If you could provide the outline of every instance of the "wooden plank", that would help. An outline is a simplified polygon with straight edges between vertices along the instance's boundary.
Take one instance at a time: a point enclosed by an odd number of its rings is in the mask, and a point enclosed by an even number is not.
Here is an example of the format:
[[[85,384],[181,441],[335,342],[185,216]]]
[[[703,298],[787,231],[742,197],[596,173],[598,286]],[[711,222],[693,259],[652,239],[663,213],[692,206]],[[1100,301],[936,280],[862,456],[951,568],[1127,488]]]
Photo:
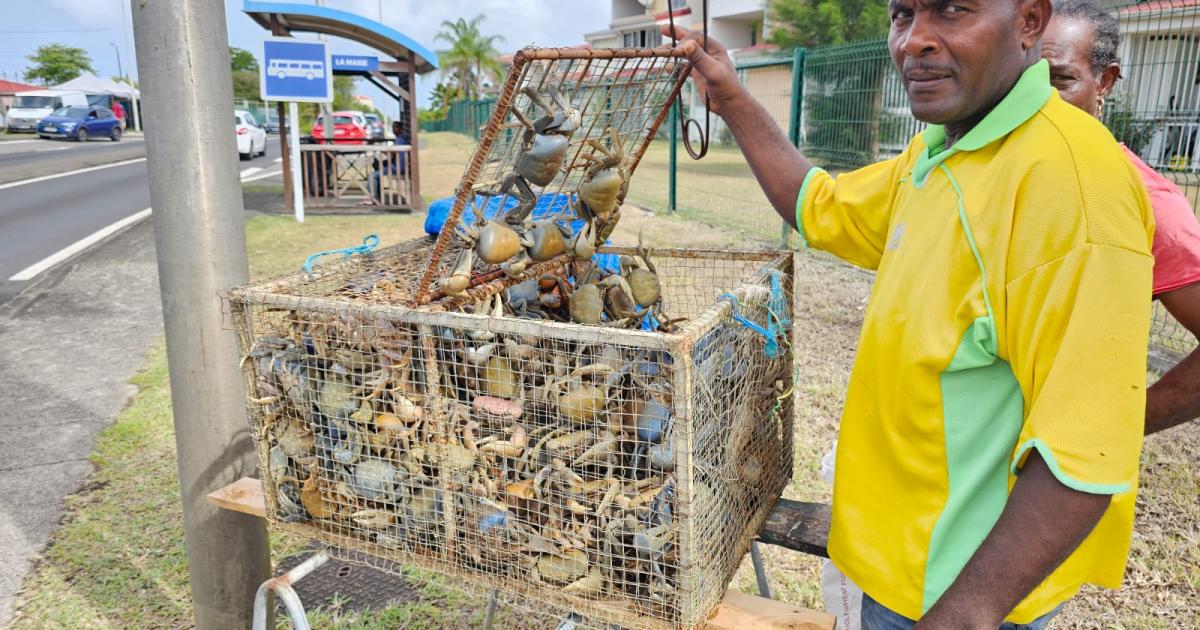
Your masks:
[[[836,619],[833,615],[804,608],[780,601],[767,599],[736,591],[729,590],[704,627],[709,630],[835,630]]]
[[[726,592],[721,604],[715,609],[704,627],[708,630],[835,630],[835,618],[831,615],[775,600],[771,600],[731,590]],[[260,480],[245,477],[206,496],[208,502],[214,506],[258,517],[265,518],[265,503]],[[778,515],[778,521],[813,523],[794,519],[796,514],[819,515],[824,507],[826,533],[828,522],[828,506],[820,504],[808,504],[785,500],[781,500],[784,510],[777,507],[771,517]]]
[[[261,481],[248,477],[244,477],[231,484],[207,495],[207,501],[214,506],[262,518],[266,517],[266,508]]]
[[[796,551],[827,558],[828,554],[827,548],[831,516],[831,508],[830,504],[801,502],[781,498],[768,517],[759,535],[759,542],[780,546]]]

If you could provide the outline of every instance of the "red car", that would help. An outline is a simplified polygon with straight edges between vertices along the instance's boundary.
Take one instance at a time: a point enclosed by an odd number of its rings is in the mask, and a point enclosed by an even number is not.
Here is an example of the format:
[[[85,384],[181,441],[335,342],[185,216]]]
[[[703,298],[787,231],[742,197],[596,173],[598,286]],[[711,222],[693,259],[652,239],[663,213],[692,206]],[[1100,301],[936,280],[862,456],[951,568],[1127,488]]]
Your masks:
[[[332,113],[334,125],[332,143],[337,144],[365,144],[369,136],[366,119],[359,111],[338,111]],[[314,139],[324,138],[324,116],[319,116],[312,127],[311,134]]]

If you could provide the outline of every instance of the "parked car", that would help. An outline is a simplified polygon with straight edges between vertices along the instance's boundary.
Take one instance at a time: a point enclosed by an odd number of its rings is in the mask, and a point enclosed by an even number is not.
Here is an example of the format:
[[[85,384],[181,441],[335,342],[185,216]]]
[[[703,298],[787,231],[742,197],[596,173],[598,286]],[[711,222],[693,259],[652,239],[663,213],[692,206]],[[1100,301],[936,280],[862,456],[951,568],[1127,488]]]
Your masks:
[[[235,129],[238,152],[242,160],[248,160],[258,155],[266,154],[267,135],[265,130],[259,126],[257,121],[252,114],[243,110],[235,110]]]
[[[268,112],[267,115],[266,120],[263,125],[263,130],[270,134],[276,134],[280,132],[279,116],[272,112]]]
[[[338,111],[333,113],[334,132],[332,140],[333,144],[364,144],[368,137],[366,120],[361,112],[355,111]],[[311,129],[311,135],[314,140],[324,139],[324,116],[319,116]]]
[[[385,126],[379,115],[371,112],[364,112],[363,116],[367,124],[368,138],[373,141],[382,141],[386,140]]]
[[[7,127],[9,132],[36,132],[42,119],[53,114],[59,109],[70,106],[86,108],[90,106],[87,96],[81,92],[46,89],[17,93],[8,113]]]
[[[67,106],[61,107],[39,121],[36,128],[38,135],[43,138],[71,138],[80,142],[85,142],[93,137],[105,137],[115,142],[120,140],[122,132],[119,121],[110,109],[97,106]]]

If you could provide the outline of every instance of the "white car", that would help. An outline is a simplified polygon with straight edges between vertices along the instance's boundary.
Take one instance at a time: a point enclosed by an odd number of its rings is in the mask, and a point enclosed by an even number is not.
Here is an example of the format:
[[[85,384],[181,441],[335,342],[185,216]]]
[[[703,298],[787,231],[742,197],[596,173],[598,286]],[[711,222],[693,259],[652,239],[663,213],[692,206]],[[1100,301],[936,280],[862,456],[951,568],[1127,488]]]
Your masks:
[[[266,153],[267,136],[266,132],[257,122],[253,115],[243,110],[235,110],[235,122],[237,149],[242,160],[247,160]]]

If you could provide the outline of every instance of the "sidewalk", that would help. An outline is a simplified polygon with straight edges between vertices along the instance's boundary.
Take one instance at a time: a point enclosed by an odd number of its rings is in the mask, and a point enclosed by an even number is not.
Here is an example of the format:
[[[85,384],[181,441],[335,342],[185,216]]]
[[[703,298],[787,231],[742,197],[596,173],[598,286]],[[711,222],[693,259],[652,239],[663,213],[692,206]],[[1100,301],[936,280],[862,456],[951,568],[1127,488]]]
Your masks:
[[[144,354],[161,335],[162,323],[152,226],[147,220],[40,279],[36,295],[24,294],[15,301],[18,310],[0,309],[0,400],[6,401],[0,423],[0,510],[0,561],[0,628],[11,622],[13,599],[37,554],[43,549],[62,516],[62,497],[75,492],[92,467],[88,459],[97,432],[110,424],[135,390],[127,381],[143,363]]]

